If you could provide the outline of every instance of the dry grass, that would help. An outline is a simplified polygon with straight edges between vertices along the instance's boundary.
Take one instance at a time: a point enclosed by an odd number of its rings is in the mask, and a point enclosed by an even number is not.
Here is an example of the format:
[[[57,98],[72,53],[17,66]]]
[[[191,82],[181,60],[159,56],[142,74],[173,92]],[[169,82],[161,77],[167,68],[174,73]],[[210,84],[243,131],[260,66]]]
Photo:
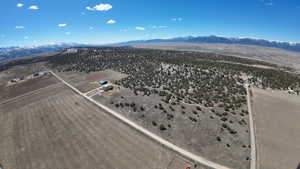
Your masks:
[[[157,95],[147,96],[135,95],[132,91],[122,88],[118,91],[116,91],[111,95],[105,94],[97,95],[93,97],[96,101],[100,102],[111,108],[133,121],[165,139],[193,153],[223,165],[233,168],[244,169],[248,169],[250,164],[249,158],[250,154],[250,144],[248,120],[248,115],[241,116],[239,112],[234,115],[229,112],[226,117],[228,120],[227,122],[223,122],[220,117],[211,111],[211,109],[200,105],[202,110],[203,111],[197,111],[196,105],[184,104],[176,105],[172,105],[173,110],[169,109],[171,104],[166,104],[160,100],[163,98]],[[229,133],[226,129],[221,126],[225,124],[238,132],[234,135]],[[136,103],[136,111],[129,105],[132,103]],[[167,128],[161,132],[160,128],[161,123]],[[221,112],[223,110],[217,107],[213,109],[217,112]],[[165,112],[159,108],[159,104],[161,104],[167,112]],[[241,125],[238,121],[245,120],[246,124]],[[217,137],[221,137],[221,141],[217,141]],[[191,121],[192,116],[197,122]],[[142,112],[141,107],[145,108]],[[184,109],[180,107],[184,105]],[[157,125],[153,124],[154,121]]]
[[[0,162],[4,168],[23,169],[51,169],[55,168],[66,169],[90,169],[97,168],[105,169],[109,168],[124,169],[165,169],[176,155],[172,152],[129,127],[108,114],[103,110],[97,107],[72,91],[62,84],[58,83],[26,96],[20,97],[16,99],[0,105]],[[198,165],[197,169],[204,169]]]
[[[17,66],[2,72],[0,72],[0,103],[4,101],[18,96],[38,89],[43,88],[48,86],[60,82],[52,76],[48,74],[49,75],[40,76],[36,78],[28,79],[25,81],[21,83],[17,83],[12,85],[8,85],[10,80],[17,78],[26,77],[31,75],[34,73],[44,70],[40,63],[36,63],[38,64],[32,64]]]
[[[290,95],[285,92],[279,91],[274,91],[258,89],[253,89],[253,112],[255,116],[256,133],[258,154],[258,159],[259,169],[279,169],[296,168],[300,161],[299,157],[300,151],[300,127],[299,123],[300,119],[300,97],[298,96]]]

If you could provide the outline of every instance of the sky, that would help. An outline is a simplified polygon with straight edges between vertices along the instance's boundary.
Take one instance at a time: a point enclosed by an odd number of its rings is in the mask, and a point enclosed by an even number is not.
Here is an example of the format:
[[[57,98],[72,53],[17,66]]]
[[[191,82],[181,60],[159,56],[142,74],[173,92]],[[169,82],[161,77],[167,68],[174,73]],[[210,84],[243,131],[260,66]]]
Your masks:
[[[27,46],[63,42],[102,44],[134,40],[160,38],[167,38],[187,36],[202,36],[213,35],[229,37],[249,37],[292,42],[300,42],[300,0],[0,0],[0,47],[15,46]]]

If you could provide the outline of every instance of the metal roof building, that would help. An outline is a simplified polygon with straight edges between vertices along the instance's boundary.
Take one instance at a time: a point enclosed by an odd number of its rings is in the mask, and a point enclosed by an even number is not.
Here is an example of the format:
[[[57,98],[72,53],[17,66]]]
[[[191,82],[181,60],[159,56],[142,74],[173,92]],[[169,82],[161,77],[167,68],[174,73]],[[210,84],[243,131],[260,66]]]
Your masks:
[[[107,80],[106,80],[101,80],[97,82],[102,85],[109,83],[108,82]]]

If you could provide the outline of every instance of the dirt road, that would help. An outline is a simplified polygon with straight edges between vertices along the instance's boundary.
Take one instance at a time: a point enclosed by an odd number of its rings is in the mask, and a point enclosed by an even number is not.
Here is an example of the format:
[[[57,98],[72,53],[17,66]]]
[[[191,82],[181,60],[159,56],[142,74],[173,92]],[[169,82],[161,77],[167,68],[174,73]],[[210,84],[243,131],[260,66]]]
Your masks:
[[[150,138],[154,140],[158,143],[179,154],[201,164],[208,166],[212,168],[221,169],[229,169],[228,167],[218,164],[203,157],[199,156],[196,155],[169,142],[153,133],[138,125],[121,115],[108,107],[96,101],[89,97],[88,97],[70,84],[68,83],[52,71],[49,72],[53,74],[53,75],[63,83],[73,90],[75,92],[85,98],[89,101],[93,103],[97,106],[103,109],[124,123],[129,126]]]
[[[174,158],[182,159],[172,152],[129,127],[79,95],[75,93],[64,85],[58,85],[47,88],[45,88],[36,93],[18,98],[10,103],[0,104],[0,162],[5,168],[14,169],[82,169],[104,168],[121,169],[166,169]]]
[[[194,163],[179,155],[177,152],[171,151],[163,145],[151,139],[145,135],[129,126],[77,93],[73,91],[63,83],[58,83],[15,98],[1,104],[0,105],[0,162],[4,168],[15,169],[95,169],[107,168],[118,169],[173,169],[189,167],[194,168]],[[203,167],[198,164],[196,169],[208,169],[211,167]]]
[[[249,124],[250,132],[250,136],[251,142],[250,140],[251,146],[251,158],[250,169],[256,169],[256,138],[255,138],[256,136],[254,124],[254,121],[251,103],[251,97],[250,90],[248,86],[250,85],[246,84],[245,83],[245,87],[247,92],[247,103],[249,114]]]

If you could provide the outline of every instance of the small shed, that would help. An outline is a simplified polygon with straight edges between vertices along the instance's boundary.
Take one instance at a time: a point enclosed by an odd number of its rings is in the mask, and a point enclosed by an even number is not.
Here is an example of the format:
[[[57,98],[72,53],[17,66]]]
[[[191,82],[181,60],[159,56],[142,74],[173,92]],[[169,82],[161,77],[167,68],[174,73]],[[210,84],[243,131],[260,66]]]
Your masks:
[[[101,80],[97,82],[101,85],[104,85],[108,83],[108,81],[106,80]]]

